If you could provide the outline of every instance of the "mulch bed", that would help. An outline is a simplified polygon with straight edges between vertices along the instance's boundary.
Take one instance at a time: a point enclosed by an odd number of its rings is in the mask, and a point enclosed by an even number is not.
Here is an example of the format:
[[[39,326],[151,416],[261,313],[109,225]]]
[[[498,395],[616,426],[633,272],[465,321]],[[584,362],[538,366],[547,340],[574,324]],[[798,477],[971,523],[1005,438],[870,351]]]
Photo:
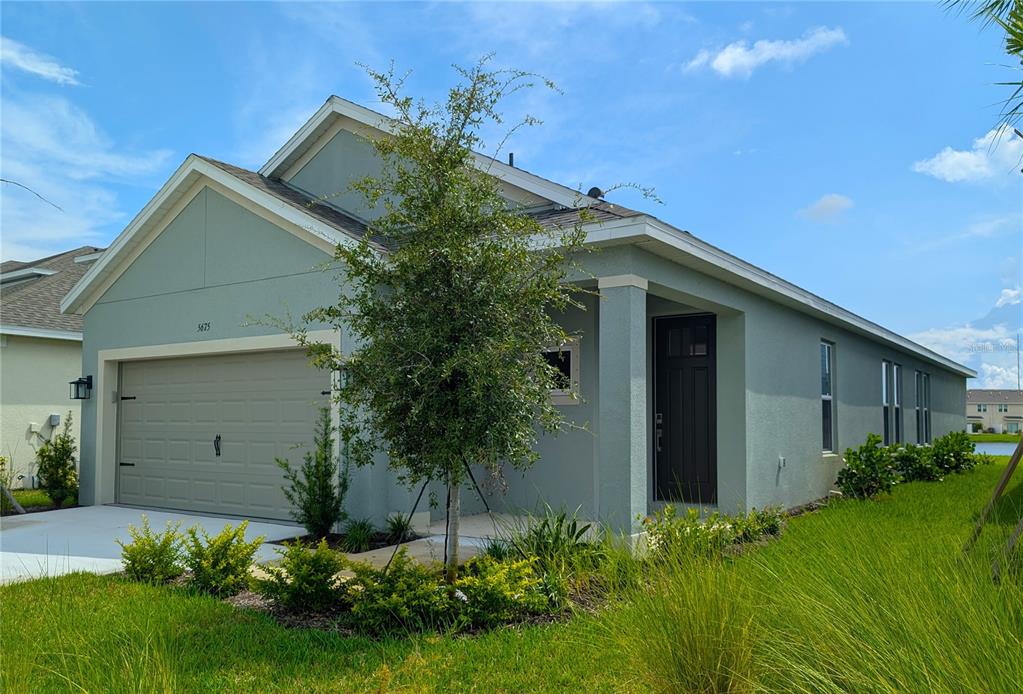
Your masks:
[[[420,538],[421,536],[413,534],[407,536],[399,542],[395,542],[390,534],[383,532],[377,532],[370,539],[369,546],[361,551],[369,551],[388,547],[392,547],[396,544],[403,544]],[[331,533],[325,537],[329,548],[343,552],[349,552],[345,543],[345,535],[340,533]],[[282,545],[286,543],[299,542],[309,545],[314,545],[319,542],[319,538],[309,535],[302,535],[291,538],[272,541],[268,544]]]

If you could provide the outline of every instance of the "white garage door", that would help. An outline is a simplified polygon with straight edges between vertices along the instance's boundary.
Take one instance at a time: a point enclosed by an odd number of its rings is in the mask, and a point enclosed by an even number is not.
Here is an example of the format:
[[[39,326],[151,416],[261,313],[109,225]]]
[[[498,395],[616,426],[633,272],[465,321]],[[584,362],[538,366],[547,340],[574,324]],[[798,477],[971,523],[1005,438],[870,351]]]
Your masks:
[[[282,492],[283,476],[274,459],[282,456],[297,465],[309,448],[319,408],[328,401],[329,374],[309,366],[304,350],[281,351],[127,362],[121,366],[118,502],[127,504],[288,520],[290,508]]]

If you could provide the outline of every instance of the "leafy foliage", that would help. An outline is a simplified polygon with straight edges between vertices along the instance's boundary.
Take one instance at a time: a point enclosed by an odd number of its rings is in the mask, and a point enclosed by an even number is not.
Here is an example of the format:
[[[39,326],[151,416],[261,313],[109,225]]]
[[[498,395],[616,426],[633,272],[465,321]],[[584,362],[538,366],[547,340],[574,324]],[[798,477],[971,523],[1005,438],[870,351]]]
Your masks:
[[[497,180],[474,151],[482,146],[481,129],[504,121],[498,106],[511,93],[534,86],[535,76],[518,70],[487,70],[486,58],[471,69],[456,68],[463,81],[450,89],[445,103],[430,107],[403,94],[403,80],[390,72],[368,71],[381,101],[395,113],[393,136],[373,140],[383,167],[379,176],[357,180],[352,187],[382,212],[359,243],[336,248],[341,288],[336,304],[306,313],[304,323],[327,324],[353,333],[355,348],[344,354],[332,345],[310,344],[301,328],[295,332],[299,341],[311,347],[319,365],[346,373],[337,395],[342,404],[341,435],[355,464],[369,464],[379,446],[384,449],[391,464],[410,485],[427,479],[445,481],[450,491],[449,579],[453,579],[457,563],[458,493],[467,465],[480,465],[497,474],[503,464],[524,468],[535,462],[536,423],[546,432],[558,431],[565,422],[549,396],[560,374],[543,356],[543,349],[568,342],[569,336],[551,316],[578,304],[566,279],[569,255],[580,248],[585,236],[578,224],[549,230],[502,196]],[[517,127],[537,123],[527,116]]]
[[[343,555],[329,548],[325,540],[321,540],[317,545],[311,547],[299,542],[287,543],[284,550],[278,550],[281,557],[278,565],[267,564],[263,567],[266,577],[255,581],[256,590],[264,596],[290,609],[316,612],[329,610],[339,605],[343,590],[339,573],[347,566]]]
[[[845,458],[846,467],[839,471],[836,484],[845,495],[860,498],[871,498],[882,492],[888,492],[901,481],[901,476],[895,467],[889,451],[881,445],[882,439],[878,434],[869,434],[865,443],[855,449],[846,449]]]
[[[53,441],[46,441],[36,450],[36,473],[39,479],[39,484],[53,502],[55,508],[60,508],[66,499],[78,494],[78,478],[75,455],[77,451],[77,446],[71,432],[72,416],[70,410],[65,417],[62,432],[54,437]]]
[[[415,532],[413,531],[411,518],[402,514],[393,514],[386,519],[386,531],[389,541],[393,543],[399,543],[407,541],[415,537]]]
[[[940,481],[943,477],[943,471],[936,465],[932,449],[927,446],[921,446],[909,444],[894,444],[887,449],[896,470],[904,482],[921,481]]]
[[[359,520],[352,520],[346,525],[342,542],[345,551],[353,553],[360,553],[369,550],[371,541],[376,533],[375,529],[369,520],[363,519]]]
[[[590,523],[579,522],[578,511],[570,514],[563,510],[556,511],[546,505],[544,514],[538,518],[530,517],[523,526],[512,530],[507,539],[508,543],[520,559],[535,559],[539,570],[543,573],[554,571],[563,572],[565,567],[575,564],[585,555],[592,554],[595,545],[586,538],[593,528]]]
[[[531,615],[547,613],[551,607],[551,601],[546,593],[543,581],[535,573],[533,567],[535,560],[502,561],[483,555],[467,561],[463,572],[454,585],[454,598],[463,603],[458,613],[457,624],[463,628],[490,628],[500,624],[518,621]]]
[[[697,508],[688,508],[683,515],[679,515],[677,508],[669,504],[642,521],[647,535],[647,548],[654,556],[705,557],[719,556],[730,545],[756,541],[766,536],[779,535],[783,527],[785,515],[779,507],[767,507],[762,510],[752,508],[749,512],[728,516],[715,511],[703,517]]]
[[[156,584],[166,583],[182,574],[183,542],[179,524],[168,521],[164,532],[154,532],[150,526],[148,516],[143,515],[141,528],[129,524],[128,532],[131,539],[128,544],[116,539],[122,550],[121,555],[125,573],[130,579],[142,582]]]
[[[249,542],[244,539],[248,521],[244,521],[235,528],[228,524],[217,536],[210,537],[202,527],[194,526],[188,529],[185,544],[185,565],[191,572],[191,584],[202,591],[217,596],[233,596],[246,587],[253,558],[264,538],[260,536]]]
[[[934,440],[931,446],[932,450],[932,456],[935,466],[944,473],[965,471],[971,469],[975,464],[974,455],[975,445],[964,431],[954,431]]]
[[[309,534],[317,538],[323,538],[331,532],[334,526],[344,520],[343,506],[349,483],[348,474],[340,475],[335,454],[329,407],[325,407],[320,410],[314,437],[314,449],[305,454],[303,463],[297,470],[292,468],[288,460],[279,458],[275,461],[283,470],[288,484],[283,491],[292,507],[291,516],[306,529]]]

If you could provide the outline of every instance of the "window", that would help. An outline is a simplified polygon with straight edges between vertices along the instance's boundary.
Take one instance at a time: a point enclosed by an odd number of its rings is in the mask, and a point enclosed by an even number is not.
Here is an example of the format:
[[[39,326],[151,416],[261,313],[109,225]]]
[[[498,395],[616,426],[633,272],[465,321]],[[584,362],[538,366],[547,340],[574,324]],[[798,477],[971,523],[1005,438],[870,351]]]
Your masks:
[[[834,390],[834,377],[833,344],[822,341],[820,345],[821,391],[822,431],[822,449],[826,452],[831,452],[835,450],[835,423],[833,398]]]
[[[882,360],[881,381],[882,406],[883,416],[883,441],[884,445],[888,445],[892,442],[891,431],[891,381],[892,363],[886,360]]]
[[[1016,434],[1020,433],[1020,422],[1009,422],[1006,426],[1006,433]]]
[[[544,350],[543,355],[546,362],[556,370],[555,379],[556,386],[551,392],[553,403],[559,405],[574,404],[578,403],[577,391],[579,379],[578,341],[574,340],[560,347]]]
[[[902,428],[902,390],[901,367],[899,364],[893,364],[892,369],[892,400],[894,407],[894,442],[899,443],[903,441]]]
[[[924,437],[922,440],[923,443],[931,443],[931,437],[930,399],[930,377],[928,373],[922,373],[923,388],[922,390],[923,428]]]
[[[985,404],[979,404],[976,406],[977,412],[987,412],[987,405]]]
[[[997,407],[997,411],[1000,413],[1007,413],[1008,411],[1008,404],[998,404]]]
[[[924,443],[923,431],[922,400],[922,389],[923,375],[921,371],[917,370],[914,374],[914,417],[916,433],[916,443]]]

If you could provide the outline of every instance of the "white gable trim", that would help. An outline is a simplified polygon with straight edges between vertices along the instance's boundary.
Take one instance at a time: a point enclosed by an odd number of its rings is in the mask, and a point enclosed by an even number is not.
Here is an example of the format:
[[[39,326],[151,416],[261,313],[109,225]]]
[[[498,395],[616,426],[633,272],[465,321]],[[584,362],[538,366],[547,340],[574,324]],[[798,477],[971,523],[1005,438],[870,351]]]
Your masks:
[[[29,267],[0,274],[0,283],[5,283],[13,281],[56,274],[56,270],[38,267]]]
[[[205,186],[212,189],[314,246],[331,255],[338,244],[354,244],[354,239],[299,209],[243,181],[195,155],[189,155],[179,168],[71,290],[61,303],[61,311],[65,313],[85,313],[158,235]]]
[[[0,334],[4,335],[30,337],[48,339],[73,341],[82,342],[82,332],[26,327],[9,325],[0,325]]]
[[[397,126],[392,118],[332,95],[325,103],[271,158],[258,172],[263,176],[285,178],[291,176],[329,140],[328,133],[335,134],[342,126],[332,121],[339,116],[385,134],[393,134]],[[482,154],[474,152],[475,163],[479,169],[510,185],[524,190],[563,206],[576,208],[589,206],[597,201],[568,187],[545,179]]]

